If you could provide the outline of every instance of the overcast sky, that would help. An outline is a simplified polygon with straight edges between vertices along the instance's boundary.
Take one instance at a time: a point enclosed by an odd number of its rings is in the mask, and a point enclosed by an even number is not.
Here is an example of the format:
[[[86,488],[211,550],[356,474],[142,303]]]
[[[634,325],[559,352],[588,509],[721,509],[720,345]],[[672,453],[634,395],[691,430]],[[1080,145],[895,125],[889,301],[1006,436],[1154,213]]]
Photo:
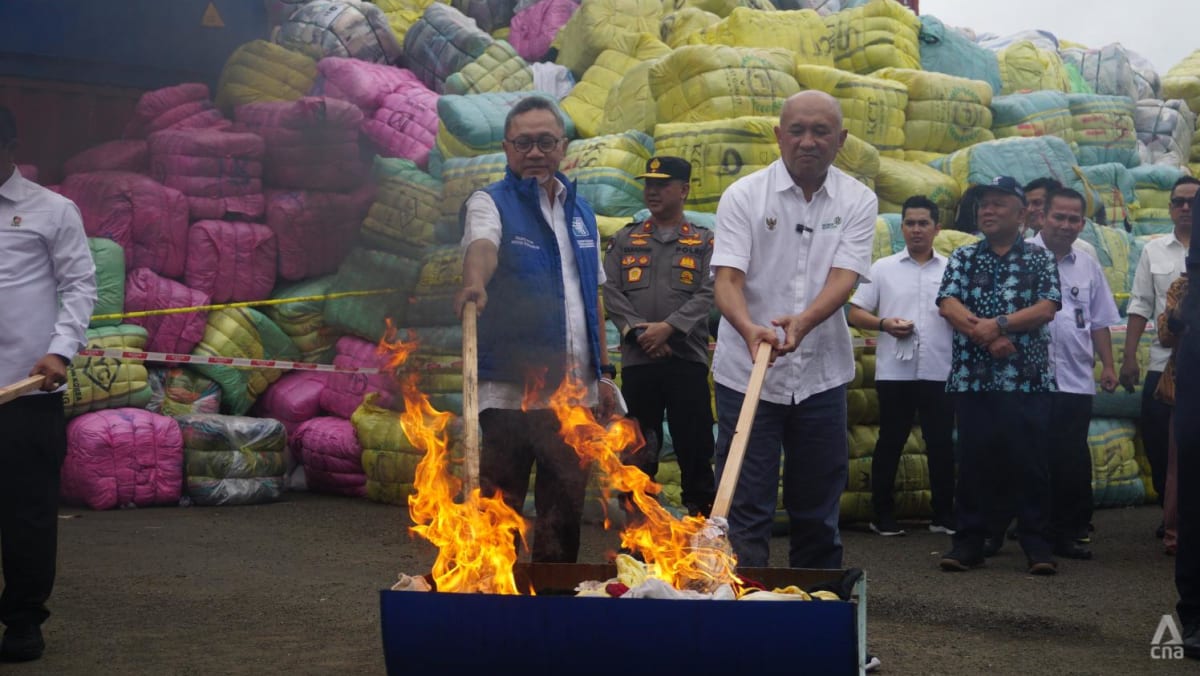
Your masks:
[[[977,33],[988,32],[1003,36],[1027,29],[1041,29],[1094,48],[1116,41],[1149,59],[1161,75],[1200,46],[1200,0],[1003,0],[999,2],[988,0],[920,0],[920,13],[936,16],[946,24],[973,28]]]

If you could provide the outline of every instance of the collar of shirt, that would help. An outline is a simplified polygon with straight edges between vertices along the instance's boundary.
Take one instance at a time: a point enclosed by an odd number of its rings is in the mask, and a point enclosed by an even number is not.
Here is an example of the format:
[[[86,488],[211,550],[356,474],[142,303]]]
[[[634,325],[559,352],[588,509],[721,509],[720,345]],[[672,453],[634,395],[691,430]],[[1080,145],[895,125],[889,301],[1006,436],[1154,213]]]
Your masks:
[[[565,205],[566,187],[557,177],[553,177],[553,182],[555,186],[555,191],[553,201],[561,206]],[[552,203],[547,190],[544,185],[539,184],[538,188],[539,194],[546,203]]]
[[[935,250],[931,250],[932,256],[930,259],[924,262],[920,262],[913,258],[906,246],[900,259],[903,261],[910,261],[922,267],[927,264],[939,260],[944,262],[948,262],[948,258]]]
[[[26,196],[26,190],[24,184],[25,179],[21,175],[18,169],[14,167],[11,175],[0,187],[0,196],[14,203],[21,201]]]
[[[1074,242],[1072,243],[1070,251],[1064,256],[1060,258],[1046,246],[1040,232],[1036,236],[1026,241],[1036,244],[1047,250],[1050,254],[1055,256],[1056,262],[1060,263],[1064,261],[1070,263],[1074,263],[1076,259],[1076,255],[1081,251]]]
[[[778,159],[770,169],[774,172],[773,181],[777,193],[795,189],[803,197],[803,190],[795,182],[782,159]],[[812,194],[814,200],[822,193],[826,194],[830,199],[836,199],[837,194],[833,171],[827,171],[826,177],[819,189]]]
[[[664,228],[653,222],[652,218],[647,218],[642,227],[637,230],[638,234],[650,234],[657,241],[663,243],[667,243],[678,240],[682,236],[693,235],[697,230],[685,220],[677,227]]]
[[[1004,259],[1011,256],[1023,254],[1027,248],[1027,244],[1032,241],[1018,236],[1009,250],[1002,255],[996,254],[988,240],[985,237],[976,244],[975,255],[986,252],[999,259]]]
[[[1187,248],[1182,242],[1181,243],[1175,235],[1174,230],[1165,236],[1166,242],[1167,242],[1166,246],[1171,247],[1176,247],[1183,248],[1186,252]]]

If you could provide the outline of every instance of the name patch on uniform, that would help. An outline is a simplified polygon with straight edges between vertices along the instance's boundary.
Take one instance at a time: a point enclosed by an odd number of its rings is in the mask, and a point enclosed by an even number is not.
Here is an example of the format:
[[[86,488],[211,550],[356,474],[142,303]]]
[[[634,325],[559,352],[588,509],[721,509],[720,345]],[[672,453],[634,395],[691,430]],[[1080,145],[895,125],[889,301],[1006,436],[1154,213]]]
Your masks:
[[[531,240],[523,236],[517,235],[512,240],[512,245],[535,250],[540,250],[540,246]]]

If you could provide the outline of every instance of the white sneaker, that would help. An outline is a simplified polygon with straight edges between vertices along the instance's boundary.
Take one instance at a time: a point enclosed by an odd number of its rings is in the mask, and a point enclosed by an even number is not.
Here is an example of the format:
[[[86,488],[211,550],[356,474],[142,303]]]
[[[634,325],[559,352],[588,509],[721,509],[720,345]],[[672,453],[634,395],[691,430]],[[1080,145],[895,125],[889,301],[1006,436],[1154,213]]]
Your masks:
[[[869,673],[876,671],[881,665],[881,660],[876,656],[868,654],[864,670]]]
[[[931,522],[928,528],[930,532],[949,535],[955,535],[956,530],[945,524],[936,522]]]

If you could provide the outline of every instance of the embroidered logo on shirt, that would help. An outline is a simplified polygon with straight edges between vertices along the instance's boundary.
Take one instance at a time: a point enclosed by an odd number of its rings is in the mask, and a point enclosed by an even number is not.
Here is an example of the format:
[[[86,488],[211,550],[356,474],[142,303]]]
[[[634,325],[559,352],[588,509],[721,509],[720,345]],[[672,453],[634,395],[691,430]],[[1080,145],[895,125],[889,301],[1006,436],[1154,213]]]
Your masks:
[[[19,216],[15,216],[12,218],[11,225],[13,227],[20,227],[23,219]]]
[[[680,280],[682,283],[690,285],[694,283],[694,273],[689,270],[683,270],[680,275]]]
[[[765,220],[768,231],[773,231],[776,227],[777,223],[777,219],[773,217],[767,217]]]
[[[690,256],[683,256],[680,261],[680,266],[687,269],[693,270],[697,267],[695,258]]]
[[[642,268],[638,267],[632,267],[627,272],[627,281],[631,283],[635,283],[640,281],[643,273]]]
[[[577,216],[572,220],[572,233],[578,238],[585,238],[590,236],[582,218]]]

